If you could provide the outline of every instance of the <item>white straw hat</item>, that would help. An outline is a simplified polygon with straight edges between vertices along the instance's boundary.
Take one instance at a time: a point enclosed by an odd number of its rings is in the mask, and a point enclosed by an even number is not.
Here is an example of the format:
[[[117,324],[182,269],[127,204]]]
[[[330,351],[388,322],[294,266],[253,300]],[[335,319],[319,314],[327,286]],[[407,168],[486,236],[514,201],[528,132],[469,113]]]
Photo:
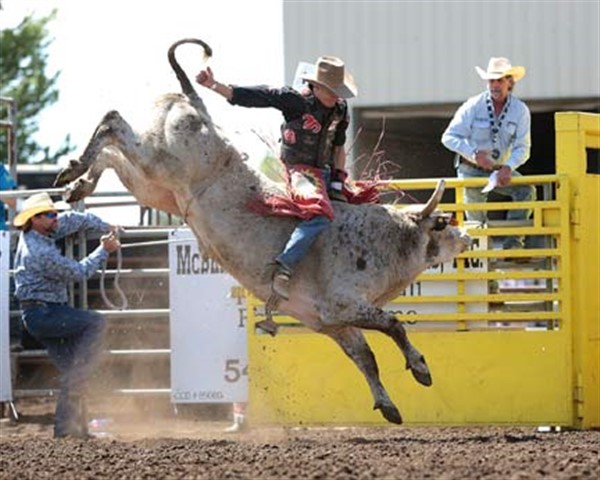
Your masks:
[[[475,68],[480,77],[485,80],[498,79],[508,76],[511,76],[515,82],[520,80],[525,76],[526,70],[524,66],[512,66],[509,60],[503,57],[491,57],[488,63],[487,70],[484,70],[477,66]]]
[[[32,217],[40,213],[51,211],[65,210],[70,207],[64,202],[60,202],[54,203],[48,193],[44,192],[32,195],[24,201],[23,201],[21,210],[15,217],[12,224],[16,227],[21,227],[27,223]]]

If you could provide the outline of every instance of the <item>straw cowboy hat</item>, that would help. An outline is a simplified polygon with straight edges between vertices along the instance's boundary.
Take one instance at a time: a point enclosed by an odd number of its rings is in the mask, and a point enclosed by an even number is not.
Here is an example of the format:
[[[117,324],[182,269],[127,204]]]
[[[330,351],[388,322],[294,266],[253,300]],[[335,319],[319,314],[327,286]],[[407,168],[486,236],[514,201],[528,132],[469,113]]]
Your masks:
[[[345,99],[353,97],[357,95],[357,88],[351,74],[345,71],[344,63],[340,58],[329,56],[322,56],[318,58],[315,67],[315,72],[302,76],[303,80],[322,86],[330,90],[338,96]]]
[[[477,66],[475,68],[480,77],[485,80],[499,79],[510,75],[516,83],[525,76],[526,70],[524,66],[512,66],[509,60],[503,57],[491,57],[488,64],[487,71]]]
[[[40,213],[51,211],[65,210],[70,207],[64,202],[60,202],[54,203],[48,193],[44,192],[32,195],[23,202],[21,210],[15,217],[12,224],[16,227],[23,227],[31,218]]]

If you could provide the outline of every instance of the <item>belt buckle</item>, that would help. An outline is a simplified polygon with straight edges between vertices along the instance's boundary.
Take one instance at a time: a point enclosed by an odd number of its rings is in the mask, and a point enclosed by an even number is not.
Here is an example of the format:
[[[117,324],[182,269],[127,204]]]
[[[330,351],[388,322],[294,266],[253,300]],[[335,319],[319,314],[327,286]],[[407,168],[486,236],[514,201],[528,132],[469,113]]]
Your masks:
[[[22,308],[45,306],[46,306],[46,303],[42,301],[34,300],[25,300],[21,302],[20,303]]]
[[[485,169],[474,163],[467,160],[462,157],[460,157],[460,162],[470,167],[480,171],[489,173],[500,169],[501,165],[494,165],[491,170],[489,170]]]
[[[467,160],[461,156],[460,159],[460,163],[461,163],[472,168],[482,171],[486,171],[478,165],[471,161]]]

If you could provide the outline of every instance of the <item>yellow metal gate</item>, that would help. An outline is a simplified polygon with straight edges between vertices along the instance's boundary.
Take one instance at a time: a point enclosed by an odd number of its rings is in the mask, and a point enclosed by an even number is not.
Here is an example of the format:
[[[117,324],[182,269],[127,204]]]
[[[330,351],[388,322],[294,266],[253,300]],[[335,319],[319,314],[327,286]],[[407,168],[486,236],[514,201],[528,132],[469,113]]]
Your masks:
[[[388,306],[405,323],[412,342],[426,357],[435,382],[431,388],[420,387],[404,368],[404,359],[392,341],[380,333],[365,333],[377,358],[383,383],[408,424],[504,424],[519,425],[600,426],[599,395],[598,244],[599,176],[593,165],[600,146],[600,116],[568,113],[556,115],[557,139],[556,175],[524,177],[513,182],[534,184],[545,193],[537,202],[468,204],[470,210],[534,209],[532,221],[517,225],[506,222],[492,222],[485,228],[469,228],[469,232],[482,248],[462,254],[451,269],[424,272],[417,280],[417,294],[401,296]],[[261,319],[264,306],[251,297],[248,301],[250,396],[249,419],[255,424],[317,425],[322,424],[386,424],[378,411],[372,411],[372,396],[362,375],[329,338],[309,331],[290,317],[275,318],[281,326],[275,338],[262,334],[254,326]],[[464,215],[463,186],[483,186],[486,181],[447,179],[447,188],[455,188],[456,204],[440,204],[440,210],[455,212],[461,221]],[[494,249],[494,238],[518,233],[533,239],[531,248],[509,251]],[[437,179],[392,182],[388,187],[406,190],[433,188]]]

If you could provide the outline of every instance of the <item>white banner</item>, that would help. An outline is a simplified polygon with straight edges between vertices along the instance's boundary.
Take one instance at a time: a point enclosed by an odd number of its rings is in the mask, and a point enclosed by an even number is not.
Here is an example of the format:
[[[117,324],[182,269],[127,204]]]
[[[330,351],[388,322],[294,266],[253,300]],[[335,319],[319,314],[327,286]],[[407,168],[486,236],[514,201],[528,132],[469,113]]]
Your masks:
[[[215,262],[203,256],[199,251],[195,238],[189,229],[178,229],[170,232],[169,239],[173,241],[169,247],[171,373],[171,401],[175,403],[230,403],[247,401],[247,348],[245,298],[236,281]]]
[[[7,231],[0,231],[0,402],[13,401],[10,364],[9,309],[9,282],[10,248],[10,233]]]

